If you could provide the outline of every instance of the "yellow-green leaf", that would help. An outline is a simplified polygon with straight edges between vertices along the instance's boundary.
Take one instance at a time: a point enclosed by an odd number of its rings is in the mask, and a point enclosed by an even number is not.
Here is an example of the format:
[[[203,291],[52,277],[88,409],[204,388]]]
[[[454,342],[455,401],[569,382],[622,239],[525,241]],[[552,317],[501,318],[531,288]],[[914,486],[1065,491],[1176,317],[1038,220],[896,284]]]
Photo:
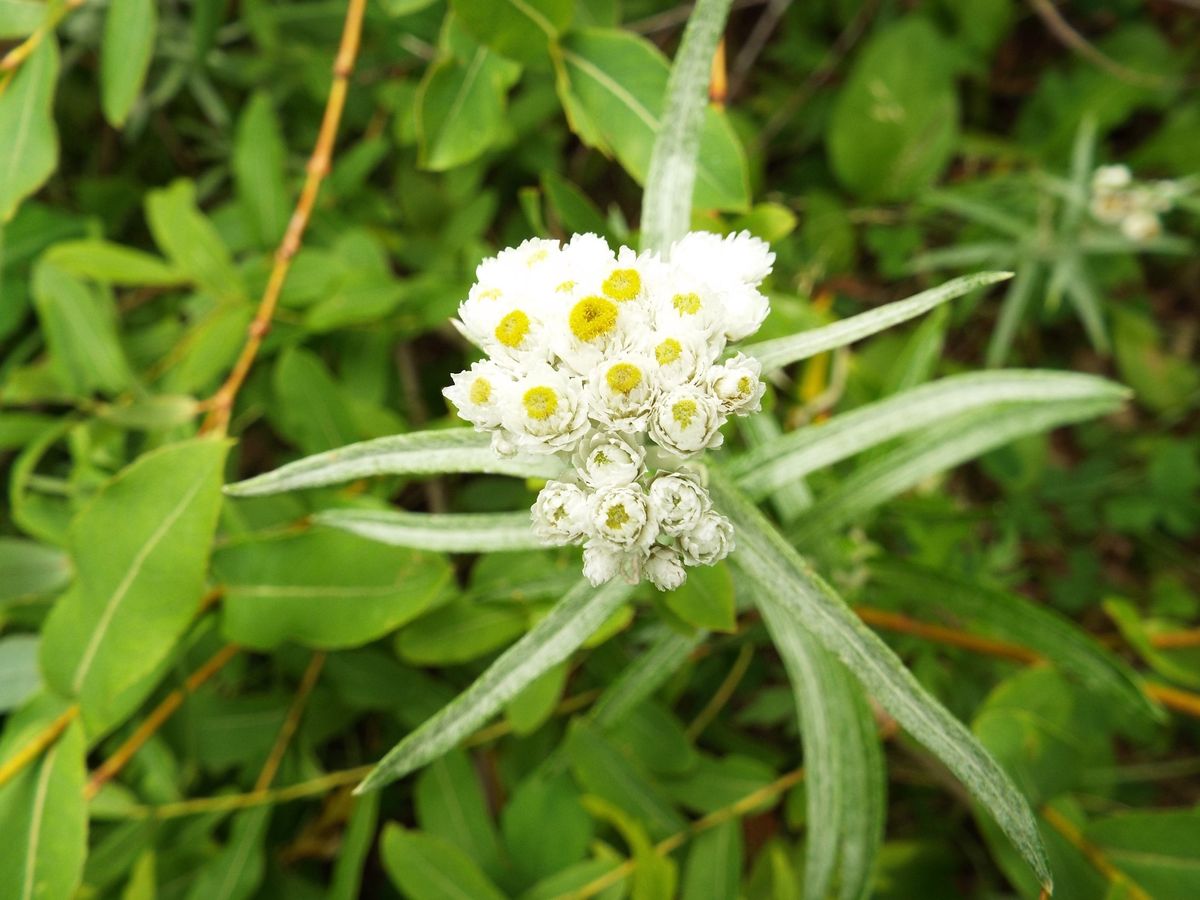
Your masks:
[[[46,38],[20,67],[0,96],[0,180],[0,223],[11,219],[22,200],[41,186],[55,169],[58,159],[58,140],[52,110],[59,65],[58,44],[51,38]]]
[[[100,79],[102,108],[109,123],[117,128],[123,126],[144,82],[153,53],[157,21],[157,10],[155,0],[112,0],[106,16],[102,49]]]

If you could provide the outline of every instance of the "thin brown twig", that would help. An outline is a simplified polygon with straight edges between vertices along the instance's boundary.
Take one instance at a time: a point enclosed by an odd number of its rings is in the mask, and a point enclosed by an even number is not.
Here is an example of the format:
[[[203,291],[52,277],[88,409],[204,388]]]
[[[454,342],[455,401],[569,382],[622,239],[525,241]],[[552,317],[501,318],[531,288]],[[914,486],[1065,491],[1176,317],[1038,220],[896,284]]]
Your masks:
[[[283,238],[275,253],[272,268],[255,316],[249,327],[247,340],[227,379],[208,402],[209,411],[201,428],[201,433],[224,433],[227,429],[233,405],[267,334],[292,261],[299,248],[323,181],[331,167],[333,147],[349,88],[349,77],[353,70],[360,43],[366,0],[349,0],[339,48],[333,66],[333,79],[315,146],[306,168],[305,182]]]
[[[287,749],[299,725],[307,701],[316,684],[327,658],[327,652],[317,651],[312,656],[304,672],[290,707],[266,761],[255,783],[254,791],[259,792],[267,790],[273,781]]]
[[[234,644],[227,644],[185,679],[183,686],[169,693],[117,750],[94,771],[85,789],[85,798],[89,800],[95,796],[107,781],[116,776],[141,748],[181,706],[186,697],[196,691],[226,665],[242,649]]]
[[[0,766],[0,786],[4,785],[40,756],[47,749],[54,744],[80,712],[78,704],[73,704],[51,722],[28,743]]]

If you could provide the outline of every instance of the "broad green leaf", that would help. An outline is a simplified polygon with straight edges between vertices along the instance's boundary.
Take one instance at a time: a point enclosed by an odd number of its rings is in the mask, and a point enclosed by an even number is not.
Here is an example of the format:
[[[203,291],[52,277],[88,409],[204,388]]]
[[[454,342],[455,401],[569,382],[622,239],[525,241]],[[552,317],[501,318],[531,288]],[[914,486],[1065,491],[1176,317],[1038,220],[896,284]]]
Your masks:
[[[200,287],[220,300],[241,300],[247,296],[240,275],[235,268],[229,251],[212,223],[197,207],[195,183],[179,178],[168,187],[148,192],[145,200],[147,221],[156,243],[175,265]]]
[[[252,96],[239,117],[231,162],[239,199],[247,213],[259,246],[272,248],[281,240],[288,223],[291,207],[285,179],[287,171],[287,156],[280,123],[270,96],[262,91]]]
[[[120,428],[142,431],[158,431],[184,425],[194,420],[201,404],[193,397],[174,395],[151,395],[124,402],[99,405],[96,409],[97,417]]]
[[[733,560],[760,589],[759,603],[777,605],[780,618],[786,618],[809,630],[918,741],[946,764],[990,813],[1046,886],[1052,881],[1033,814],[1013,783],[965,727],[917,682],[899,659],[847,606],[723,473],[711,472],[710,486],[717,506],[735,522],[737,546]]]
[[[566,776],[548,777],[534,774],[520,783],[502,810],[501,821],[504,842],[513,865],[523,880],[531,882],[548,877],[583,859],[594,832],[592,819],[583,808],[578,793]]]
[[[69,584],[72,574],[71,560],[63,551],[55,547],[19,538],[0,537],[0,606],[15,602],[23,602],[56,594]]]
[[[956,375],[920,386],[836,416],[822,424],[793,431],[769,443],[756,447],[733,463],[729,470],[737,477],[739,486],[755,499],[766,497],[813,472],[905,435],[920,432],[936,424],[971,411],[992,408],[1000,410],[1015,403],[1050,403],[1111,397],[1115,401],[1127,396],[1127,392],[1116,384],[1094,376],[1062,372],[1027,370],[1007,370]]]
[[[813,900],[825,899],[835,882],[839,885],[838,896],[850,900],[867,895],[876,856],[882,843],[886,807],[882,755],[873,717],[860,689],[840,662],[820,645],[816,638],[780,605],[769,602],[758,603],[774,643],[784,661],[794,692],[803,748],[807,809],[806,815],[805,896]]]
[[[1120,812],[1088,823],[1084,831],[1084,838],[1103,853],[1113,864],[1153,897],[1165,898],[1194,896],[1200,893],[1200,860],[1195,851],[1200,844],[1200,812],[1194,809],[1173,810]]]
[[[53,104],[59,68],[59,52],[56,40],[50,36],[40,42],[36,50],[18,69],[0,96],[0,134],[5,136],[0,143],[0,225],[11,220],[21,202],[45,182],[57,166],[59,153],[58,138],[53,113]]]
[[[246,900],[257,891],[262,881],[266,865],[266,850],[265,843],[272,806],[261,806],[239,813],[234,817],[228,841],[216,857],[209,861],[194,878],[187,896],[188,900]]]
[[[845,346],[923,314],[941,304],[977,289],[1013,277],[1009,272],[981,272],[957,278],[908,298],[832,324],[790,336],[750,344],[741,348],[743,352],[758,359],[767,372],[830,350]]]
[[[70,524],[69,542],[78,577],[67,593],[57,601],[44,629],[41,658],[47,682],[64,696],[78,698],[90,737],[104,733],[133,710],[154,686],[144,681],[166,659],[196,613],[203,592],[205,571],[219,506],[221,473],[228,443],[198,438],[147,452],[107,483]]]
[[[456,847],[437,837],[416,831],[407,831],[391,822],[385,829],[379,846],[384,868],[393,884],[413,900],[505,900],[505,896],[483,873],[472,858]]]
[[[99,239],[83,239],[55,244],[42,258],[72,276],[120,286],[172,286],[186,282],[186,275],[160,258],[146,252]]]
[[[661,595],[665,605],[686,622],[699,628],[716,631],[732,632],[736,630],[734,587],[731,570],[724,563],[712,566],[691,568],[684,584],[675,590]]]
[[[22,38],[32,33],[45,20],[48,5],[40,0],[0,0],[0,39]]]
[[[0,637],[0,713],[6,713],[22,704],[41,688],[41,676],[38,664],[39,637],[32,634],[8,634]]]
[[[396,649],[401,658],[416,666],[442,666],[468,662],[495,651],[523,633],[528,625],[527,616],[520,608],[510,604],[479,603],[461,599],[436,610],[408,626],[397,636]]]
[[[689,230],[693,195],[696,184],[701,135],[712,77],[713,57],[723,32],[732,0],[699,0],[692,10],[668,78],[661,122],[656,134],[648,167],[643,198],[641,229],[641,248],[664,253]]]
[[[157,25],[157,5],[154,0],[111,0],[106,16],[101,56],[100,79],[102,108],[106,119],[114,128],[122,128],[141,90],[153,55]]]
[[[583,798],[584,807],[594,816],[611,824],[621,835],[628,847],[633,864],[631,900],[657,900],[676,896],[677,869],[673,860],[657,853],[642,821],[617,805],[597,795],[588,795]]]
[[[682,900],[737,900],[743,862],[743,843],[741,822],[736,819],[722,823],[701,833],[692,841],[683,873],[681,894]]]
[[[476,39],[502,54],[522,62],[536,62],[544,58],[549,49],[571,21],[575,3],[570,0],[451,0],[451,7]]]
[[[417,513],[399,510],[335,509],[316,514],[315,522],[355,534],[385,544],[448,552],[469,553],[530,549],[542,546],[532,531],[529,512],[455,514]]]
[[[271,410],[271,420],[283,435],[308,454],[347,445],[362,435],[349,406],[349,398],[319,357],[313,352],[301,347],[292,347],[279,356],[272,373],[272,385],[276,401]]]
[[[697,814],[708,815],[739,802],[764,788],[777,778],[777,773],[769,764],[747,756],[732,753],[718,758],[700,753],[698,761],[681,776],[661,776],[660,781],[664,791],[682,806]],[[775,798],[766,800],[756,809],[765,811],[777,802]]]
[[[454,56],[446,57],[429,67],[418,91],[416,117],[420,166],[433,171],[443,171],[465,164],[489,150],[504,133],[507,124],[505,120],[506,95],[520,73],[517,66],[491,52],[484,46],[479,46],[465,63]],[[502,7],[508,0],[498,0],[492,5]]]
[[[451,572],[445,561],[437,555],[389,548],[342,533],[320,529],[298,534],[287,534],[236,542],[213,553],[213,573],[224,591],[221,616],[221,630],[228,640],[256,648],[272,648],[286,641],[328,649],[357,646],[384,636],[427,610],[451,582]]]
[[[460,472],[472,472],[511,475],[519,477],[553,477],[562,467],[554,457],[522,454],[506,459],[499,458],[492,449],[489,436],[464,428],[421,432],[386,437],[354,444],[292,462],[276,470],[226,487],[226,493],[232,496],[257,496],[338,483],[376,475],[431,475]]]
[[[560,664],[548,670],[525,687],[511,700],[505,705],[505,714],[514,734],[521,736],[532,734],[551,717],[562,696],[569,670],[565,664]]]
[[[669,68],[661,53],[650,43],[625,31],[587,29],[570,34],[564,41],[559,76],[559,91],[573,128],[584,142],[613,154],[634,179],[643,184],[648,174],[653,145],[659,130]],[[744,150],[723,112],[709,109],[703,126],[693,202],[697,208],[743,211],[749,207],[747,164]]]
[[[488,811],[487,802],[471,759],[462,751],[454,750],[436,760],[423,770],[416,780],[414,799],[417,821],[422,831],[453,845],[468,855],[485,873],[495,876],[501,872],[500,847],[495,827]]]
[[[958,135],[958,103],[950,60],[952,49],[927,20],[913,15],[875,33],[857,58],[846,83],[838,95],[825,140],[832,169],[843,185],[868,200],[895,200],[911,198],[934,181],[953,154]]]
[[[87,809],[83,796],[86,773],[84,729],[75,721],[41,757],[0,789],[0,833],[6,837],[0,852],[0,885],[4,885],[4,896],[16,900],[51,900],[73,897],[80,884],[87,847]],[[31,714],[41,705],[36,701],[7,723],[4,743],[0,748],[0,760],[7,760],[33,737],[34,729],[21,725],[44,727],[53,716]]]
[[[1100,390],[1095,398],[1032,403],[1013,403],[1000,408],[973,411],[945,421],[859,468],[805,512],[794,529],[794,536],[801,541],[820,533],[828,533],[935,475],[1029,434],[1035,434],[1107,414],[1120,407],[1124,399],[1110,390]]]
[[[633,588],[613,581],[597,589],[581,581],[530,631],[496,660],[479,678],[450,704],[409,735],[390,751],[358,788],[359,792],[379,788],[437,758],[483,724],[526,685],[550,668],[565,660],[626,601]]]
[[[43,261],[35,267],[33,279],[34,300],[51,355],[52,365],[64,384],[76,395],[86,395],[93,392],[118,393],[131,385],[133,377],[118,338],[116,315],[111,298],[78,280],[53,264]]]

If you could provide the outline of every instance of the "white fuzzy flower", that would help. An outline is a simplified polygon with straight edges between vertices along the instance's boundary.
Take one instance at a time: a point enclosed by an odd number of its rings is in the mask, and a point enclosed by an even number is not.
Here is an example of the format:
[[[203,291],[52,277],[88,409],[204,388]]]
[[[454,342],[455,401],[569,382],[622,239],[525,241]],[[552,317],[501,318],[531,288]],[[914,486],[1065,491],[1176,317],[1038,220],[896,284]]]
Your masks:
[[[719,352],[715,353],[705,334],[685,328],[671,329],[658,329],[644,333],[637,345],[638,351],[648,359],[658,385],[661,389],[668,389],[696,379],[714,362]]]
[[[576,542],[584,536],[588,525],[587,506],[587,496],[579,486],[564,482],[550,481],[542,488],[531,510],[533,531],[544,544],[563,545]]]
[[[506,284],[515,286],[532,273],[549,268],[560,252],[559,242],[555,240],[536,238],[530,238],[521,243],[518,247],[505,249],[495,256],[482,261],[476,269],[476,277],[478,282],[486,284]]]
[[[515,380],[510,373],[489,359],[474,363],[467,371],[452,374],[453,385],[442,390],[443,395],[454,405],[460,417],[474,425],[477,430],[490,430],[499,426],[505,399]]]
[[[709,282],[673,267],[651,289],[650,301],[655,329],[679,334],[702,336],[709,345],[714,356],[719,353],[724,346],[727,315],[721,290]]]
[[[766,243],[744,231],[727,237],[704,232],[691,232],[672,246],[669,257],[672,266],[708,284],[719,293],[724,309],[724,336],[731,341],[741,340],[757,331],[769,311],[769,301],[757,288],[772,270],[775,257]]]
[[[602,544],[590,543],[583,548],[583,574],[593,586],[598,586],[609,581],[619,573],[627,560],[627,554]]]
[[[682,563],[680,553],[672,547],[657,545],[651,549],[650,553],[643,566],[643,570],[648,579],[661,591],[673,591],[683,584],[687,576],[686,571]]]
[[[645,449],[612,433],[596,432],[578,447],[573,460],[576,471],[581,480],[590,487],[596,489],[631,484],[644,472]]]
[[[688,456],[710,447],[720,446],[723,438],[718,429],[725,422],[715,398],[705,390],[695,385],[686,384],[663,393],[658,399],[650,416],[649,435],[659,446],[672,453],[682,456]]]
[[[1097,167],[1092,176],[1092,191],[1098,193],[1110,192],[1128,187],[1132,182],[1132,172],[1126,165],[1108,165]]]
[[[1156,214],[1144,209],[1137,209],[1125,216],[1120,223],[1120,229],[1123,235],[1131,240],[1141,242],[1151,240],[1161,235],[1162,231],[1161,222]]]
[[[559,310],[552,326],[550,346],[559,358],[576,374],[585,375],[605,360],[627,351],[631,345],[634,336],[644,329],[647,316],[644,308],[635,303],[623,303],[598,293],[590,293],[577,299],[572,299]]]
[[[693,530],[698,524],[701,518],[711,507],[711,499],[696,476],[686,473],[673,472],[659,474],[650,485],[648,491],[650,507],[663,533],[674,536]]]
[[[653,404],[659,392],[653,367],[646,358],[630,354],[623,354],[604,361],[589,373],[586,389],[590,414],[594,420],[611,429],[627,432],[645,431]]]
[[[645,551],[653,544],[658,532],[658,523],[651,513],[647,495],[637,483],[618,487],[601,489],[591,496],[589,503],[590,532],[598,542],[611,548],[626,551],[637,549]]]
[[[521,366],[548,360],[550,353],[550,344],[539,305],[529,292],[519,292],[511,288],[490,287],[482,289],[477,285],[459,308],[459,318],[454,324],[465,337],[488,354],[493,360],[504,364]]]
[[[541,453],[550,453],[572,450],[589,429],[586,405],[579,380],[566,375],[542,363],[517,380],[508,393],[502,417],[503,424],[513,435],[518,448]]]
[[[745,415],[759,411],[765,386],[761,380],[761,362],[740,352],[721,365],[712,367],[707,373],[706,382],[717,399],[723,414]]]
[[[723,515],[711,510],[703,515],[693,530],[678,537],[678,546],[687,565],[711,565],[722,559],[732,551],[734,544],[732,523]]]

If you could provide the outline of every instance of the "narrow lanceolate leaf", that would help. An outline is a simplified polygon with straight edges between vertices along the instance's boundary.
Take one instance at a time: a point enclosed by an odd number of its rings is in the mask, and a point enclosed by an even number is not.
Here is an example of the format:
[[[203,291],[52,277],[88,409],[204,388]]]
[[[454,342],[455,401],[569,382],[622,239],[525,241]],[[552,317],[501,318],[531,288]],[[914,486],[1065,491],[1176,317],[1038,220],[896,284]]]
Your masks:
[[[1024,436],[1043,432],[1103,415],[1117,409],[1123,400],[1118,396],[1053,402],[1042,404],[1015,404],[999,408],[972,411],[946,421],[867,464],[842,481],[834,491],[824,496],[798,520],[793,536],[799,542],[842,525],[919,484],[923,480]]]
[[[105,485],[70,525],[69,542],[77,573],[76,581],[54,607],[44,630],[41,658],[47,681],[61,695],[78,698],[89,735],[95,737],[118,723],[138,705],[153,685],[143,681],[165,660],[195,614],[204,589],[204,576],[220,501],[220,483],[227,442],[196,438],[145,454]]]
[[[153,53],[157,23],[157,5],[155,0],[113,0],[106,15],[101,60],[100,80],[102,108],[109,123],[117,128],[123,126],[134,103],[142,88]]]
[[[804,753],[808,827],[806,835],[805,896],[814,900],[825,898],[836,878],[841,898],[852,900],[865,895],[883,833],[885,807],[882,756],[874,722],[861,690],[841,663],[825,649],[809,631],[780,605],[769,601],[759,603],[771,636],[784,662],[795,696]]]
[[[736,525],[736,549],[733,559],[761,592],[760,602],[774,604],[781,616],[810,631],[912,735],[946,764],[990,813],[1046,886],[1050,886],[1051,877],[1034,816],[1012,781],[967,729],[919,684],[891,649],[854,615],[840,598],[724,474],[714,470],[710,482],[715,503]]]
[[[524,687],[551,667],[563,661],[589,637],[631,595],[631,586],[614,581],[597,589],[581,581],[531,630],[504,653],[468,689],[393,748],[358,788],[358,792],[379,788],[436,759],[482,725]]]
[[[226,493],[233,496],[256,496],[321,486],[377,475],[429,475],[466,472],[510,475],[520,477],[553,477],[561,468],[555,457],[520,454],[506,459],[498,457],[492,449],[489,436],[468,429],[419,432],[376,439],[351,445],[298,460],[271,472],[226,487]]]
[[[315,515],[315,522],[346,531],[385,544],[446,552],[475,553],[538,548],[542,544],[532,532],[529,511],[489,514],[432,514],[393,510],[366,510],[334,509]]]
[[[794,431],[755,448],[737,460],[731,469],[741,488],[756,499],[769,495],[822,468],[848,458],[903,435],[917,432],[953,417],[981,408],[997,408],[1016,403],[1050,403],[1077,400],[1111,399],[1117,401],[1128,395],[1124,387],[1094,376],[1063,372],[1006,370],[954,376],[926,384],[835,417],[826,423]]]
[[[707,632],[699,630],[688,636],[673,630],[666,632],[648,648],[637,656],[604,690],[592,708],[590,719],[603,729],[616,725],[635,708],[647,699],[685,663],[690,655],[707,637]]]
[[[663,114],[651,155],[642,206],[642,248],[663,253],[688,231],[701,135],[711,76],[713,55],[724,27],[732,0],[700,0],[693,9],[669,76]]]
[[[911,297],[841,321],[794,335],[751,344],[742,348],[743,352],[759,359],[765,370],[770,371],[810,357],[816,354],[844,346],[923,314],[941,304],[977,289],[1012,277],[1010,272],[983,272],[957,278]]]
[[[59,54],[56,41],[48,36],[20,67],[0,96],[0,184],[0,224],[11,219],[22,200],[41,186],[55,169],[58,158],[58,141],[52,107],[59,66]]]

